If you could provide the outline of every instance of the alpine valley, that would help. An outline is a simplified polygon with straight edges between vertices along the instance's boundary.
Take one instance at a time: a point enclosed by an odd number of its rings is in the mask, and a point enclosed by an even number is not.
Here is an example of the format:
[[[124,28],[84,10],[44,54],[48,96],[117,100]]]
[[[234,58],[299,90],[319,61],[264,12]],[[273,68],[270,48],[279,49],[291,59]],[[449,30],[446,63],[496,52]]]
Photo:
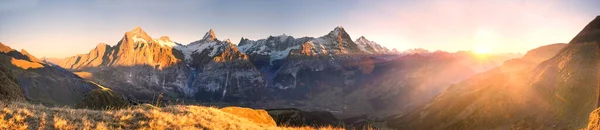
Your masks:
[[[210,29],[196,41],[184,44],[172,41],[168,36],[152,37],[139,27],[126,32],[118,43],[112,45],[101,43],[87,53],[60,59],[44,58],[38,59],[24,50],[18,51],[0,43],[0,99],[37,103],[49,106],[102,109],[108,106],[117,107],[130,105],[155,104],[162,107],[171,104],[185,104],[224,107],[229,106],[240,106],[266,110],[278,125],[297,126],[352,126],[401,129],[577,129],[586,127],[598,129],[598,112],[591,113],[598,107],[598,41],[600,37],[600,15],[583,29],[571,42],[546,45],[528,51],[525,55],[513,54],[478,54],[468,51],[449,52],[441,51],[430,51],[418,48],[405,51],[390,49],[362,36],[353,40],[343,27],[339,26],[321,36],[313,37],[297,37],[285,35],[269,36],[262,39],[241,38],[236,45],[228,39],[219,39],[214,30]],[[222,111],[236,112],[235,108],[228,109]],[[591,122],[588,126],[588,116]]]

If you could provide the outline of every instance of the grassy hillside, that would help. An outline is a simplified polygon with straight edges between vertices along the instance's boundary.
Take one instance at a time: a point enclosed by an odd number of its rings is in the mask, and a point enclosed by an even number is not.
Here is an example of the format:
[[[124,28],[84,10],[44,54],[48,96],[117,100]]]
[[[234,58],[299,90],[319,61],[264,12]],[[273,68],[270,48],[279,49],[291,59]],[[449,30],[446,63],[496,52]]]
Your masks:
[[[39,105],[33,105],[24,103],[14,102],[12,103],[0,103],[0,129],[101,129],[302,129],[311,130],[317,128],[305,127],[279,127],[275,125],[273,119],[263,110],[254,110],[242,108],[225,108],[222,110],[212,107],[196,106],[188,106],[178,105],[161,108],[154,107],[150,105],[141,105],[119,110],[114,110],[100,111],[84,109],[56,108],[50,108]],[[336,129],[328,127],[319,129]]]

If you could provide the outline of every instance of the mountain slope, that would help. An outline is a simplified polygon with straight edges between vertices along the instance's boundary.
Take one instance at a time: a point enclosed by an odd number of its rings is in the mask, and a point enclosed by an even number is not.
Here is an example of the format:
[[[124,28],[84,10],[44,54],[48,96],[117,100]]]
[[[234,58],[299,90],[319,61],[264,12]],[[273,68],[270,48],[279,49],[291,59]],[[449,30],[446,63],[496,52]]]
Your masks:
[[[6,67],[2,65],[0,65],[0,100],[3,101],[14,101],[12,100],[20,101],[24,101],[25,97],[23,91],[19,85],[18,86],[18,82],[12,73],[11,70]]]
[[[12,90],[4,96],[17,98],[18,100],[22,96],[32,103],[39,103],[50,106],[75,106],[83,101],[92,90],[100,89],[100,87],[82,79],[76,75],[61,68],[53,65],[44,63],[25,51],[16,51],[7,46],[0,44],[0,66],[4,66],[2,72],[5,77],[4,80],[9,81],[14,81],[13,83],[7,82],[3,82],[9,84],[2,85],[2,89]],[[12,79],[10,75],[15,75]],[[81,107],[88,107],[84,105]]]
[[[598,107],[598,65],[600,53],[599,45],[600,33],[594,33],[600,30],[600,26],[597,26],[600,21],[600,15],[592,21],[567,45],[554,56],[538,64],[540,58],[534,58],[524,57],[523,60],[532,59],[534,60],[526,62],[512,60],[507,62],[502,66],[473,77],[449,88],[437,97],[429,104],[423,108],[412,113],[394,118],[387,124],[398,129],[522,129],[576,129],[584,127],[587,123],[588,114]],[[558,50],[551,45],[539,50]],[[530,51],[531,54],[537,51]]]

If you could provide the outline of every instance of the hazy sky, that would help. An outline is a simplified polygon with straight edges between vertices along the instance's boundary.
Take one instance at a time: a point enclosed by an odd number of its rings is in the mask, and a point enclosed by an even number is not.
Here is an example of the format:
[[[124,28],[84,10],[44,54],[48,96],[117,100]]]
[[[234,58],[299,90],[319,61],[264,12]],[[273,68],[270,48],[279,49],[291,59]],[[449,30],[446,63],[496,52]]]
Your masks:
[[[174,41],[185,44],[200,39],[210,29],[214,29],[218,39],[231,39],[236,45],[240,38],[261,39],[273,35],[285,34],[297,37],[308,36],[318,37],[324,35],[337,26],[343,26],[353,39],[363,36],[390,48],[402,50],[413,48],[423,48],[431,50],[444,50],[448,51],[467,50],[482,46],[492,48],[492,52],[514,52],[523,53],[530,49],[543,45],[560,42],[567,42],[590,21],[600,13],[600,0],[583,1],[567,0],[392,0],[299,0],[295,1],[289,0],[216,0],[212,1],[192,0],[188,1],[170,0],[83,0],[64,1],[49,0],[0,0],[0,42],[17,49],[24,49],[38,57],[64,57],[87,52],[101,42],[114,46],[126,32],[139,25],[153,37],[168,36]]]

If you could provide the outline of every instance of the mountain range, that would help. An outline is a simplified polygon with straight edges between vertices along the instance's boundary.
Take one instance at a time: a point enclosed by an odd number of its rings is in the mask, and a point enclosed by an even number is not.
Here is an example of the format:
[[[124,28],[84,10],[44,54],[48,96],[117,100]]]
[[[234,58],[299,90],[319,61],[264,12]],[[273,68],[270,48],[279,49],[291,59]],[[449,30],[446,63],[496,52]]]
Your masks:
[[[521,60],[512,59],[521,56],[513,54],[490,54],[483,56],[468,51],[450,52],[438,51],[432,52],[422,49],[416,49],[402,52],[384,47],[362,36],[353,41],[343,27],[337,27],[328,33],[318,37],[269,36],[264,39],[251,40],[243,37],[237,45],[228,40],[220,40],[212,28],[198,40],[187,44],[172,42],[168,36],[153,38],[138,26],[130,31],[126,32],[116,45],[101,43],[87,53],[60,59],[44,58],[40,61],[24,50],[19,52],[2,45],[2,54],[6,55],[2,62],[7,69],[0,76],[7,77],[7,87],[0,92],[7,93],[16,99],[51,105],[96,108],[101,108],[109,104],[116,106],[127,104],[150,103],[158,100],[181,102],[188,104],[199,104],[228,106],[232,105],[266,109],[289,108],[311,111],[329,111],[339,118],[351,118],[358,117],[374,120],[384,119],[390,115],[405,115],[424,106],[440,94],[444,95],[448,90],[452,90],[454,84],[483,72],[495,71],[494,67],[504,64],[535,64],[558,52],[561,44],[535,49],[526,54]]]
[[[423,51],[419,53],[400,53],[382,46],[361,36],[353,41],[343,27],[337,27],[323,36],[295,38],[287,35],[271,36],[264,39],[252,40],[243,37],[237,45],[227,40],[220,40],[211,28],[201,39],[187,44],[182,44],[171,41],[166,35],[154,39],[138,26],[132,30],[125,33],[119,42],[113,46],[101,43],[87,53],[60,59],[49,59],[44,61],[71,71],[88,80],[120,93],[129,100],[151,102],[158,95],[163,95],[162,99],[169,101],[184,99],[188,103],[222,103],[268,109],[293,107],[305,110],[323,110],[334,111],[339,115],[348,117],[366,115],[380,117],[392,113],[403,113],[425,103],[449,85],[496,66],[506,60],[519,56],[512,54],[490,55],[486,58],[482,58],[471,52],[461,52],[451,53],[439,51],[435,52]],[[375,110],[381,111],[374,113],[369,112]]]

